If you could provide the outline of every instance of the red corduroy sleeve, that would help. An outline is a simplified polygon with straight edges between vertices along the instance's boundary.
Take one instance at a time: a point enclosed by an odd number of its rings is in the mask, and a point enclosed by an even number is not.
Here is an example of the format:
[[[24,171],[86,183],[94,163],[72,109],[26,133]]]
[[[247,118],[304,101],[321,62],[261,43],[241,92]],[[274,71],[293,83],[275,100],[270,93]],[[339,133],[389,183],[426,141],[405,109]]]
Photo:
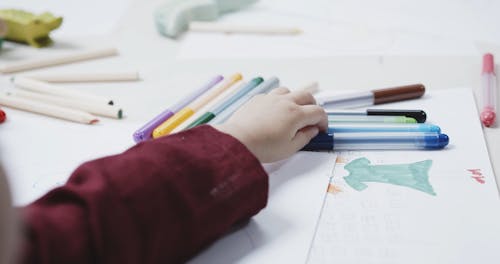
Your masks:
[[[233,225],[256,214],[267,204],[268,178],[261,165],[245,146],[231,136],[221,133],[209,126],[204,126],[148,142],[141,143],[121,154],[84,163],[71,176],[65,185],[52,191],[21,210],[25,223],[24,240],[21,250],[21,262],[26,263],[174,263],[183,262],[205,246],[219,237]]]

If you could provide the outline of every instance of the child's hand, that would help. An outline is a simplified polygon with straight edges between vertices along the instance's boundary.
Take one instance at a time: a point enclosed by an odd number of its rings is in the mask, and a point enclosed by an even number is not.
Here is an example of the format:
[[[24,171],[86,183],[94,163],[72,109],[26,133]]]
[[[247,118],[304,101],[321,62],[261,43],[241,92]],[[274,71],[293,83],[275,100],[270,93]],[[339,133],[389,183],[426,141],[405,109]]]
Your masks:
[[[254,97],[244,105],[237,111],[223,124],[215,126],[216,129],[233,136],[239,140],[263,163],[272,162],[286,158],[290,156],[299,150],[313,138],[320,131],[326,131],[328,124],[327,117],[323,108],[317,106],[315,100],[311,94],[303,91],[291,92],[285,88],[278,88],[266,95],[258,95]]]

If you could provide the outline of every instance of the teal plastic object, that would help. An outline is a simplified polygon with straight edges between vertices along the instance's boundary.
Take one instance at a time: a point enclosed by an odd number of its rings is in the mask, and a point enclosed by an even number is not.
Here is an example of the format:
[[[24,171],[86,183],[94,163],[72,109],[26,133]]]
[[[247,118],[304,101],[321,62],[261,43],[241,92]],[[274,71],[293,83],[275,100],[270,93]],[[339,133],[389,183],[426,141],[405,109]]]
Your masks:
[[[170,0],[154,12],[154,18],[157,29],[162,35],[173,38],[177,37],[187,30],[190,22],[193,21],[213,21],[223,14],[236,11],[252,4],[258,0]]]

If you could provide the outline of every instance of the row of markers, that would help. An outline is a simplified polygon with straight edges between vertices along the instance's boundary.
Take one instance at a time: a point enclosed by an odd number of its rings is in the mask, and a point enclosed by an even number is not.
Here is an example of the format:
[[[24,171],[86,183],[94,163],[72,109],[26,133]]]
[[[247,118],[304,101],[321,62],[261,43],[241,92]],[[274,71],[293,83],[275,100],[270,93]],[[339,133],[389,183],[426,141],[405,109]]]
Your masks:
[[[328,116],[329,126],[327,133],[321,133],[305,146],[304,150],[370,150],[374,149],[379,150],[398,150],[419,149],[430,150],[441,149],[448,145],[449,141],[449,137],[445,134],[441,133],[440,127],[436,125],[425,123],[426,117],[426,113],[422,110],[403,110],[381,109],[369,109],[364,111],[331,111],[327,112]]]
[[[426,123],[426,113],[422,110],[369,109],[364,111],[328,111],[329,130],[325,133],[321,133],[305,146],[303,150],[357,150],[376,149],[380,150],[389,149],[441,149],[448,145],[449,139],[447,135],[442,133],[438,126]],[[158,115],[135,132],[133,136],[135,141],[139,142],[168,135],[169,134],[204,124],[220,124],[226,120],[241,106],[254,96],[258,94],[263,94],[280,86],[279,78],[271,77],[265,80],[261,77],[257,77],[245,82],[241,74],[237,73],[226,79],[220,75],[214,76],[210,81]],[[365,92],[373,97],[373,104],[417,98],[423,95],[425,89],[422,84],[388,88]],[[331,97],[324,101],[320,101],[320,105],[336,104],[340,102],[344,104],[349,101],[358,102],[360,98],[367,98],[366,93],[354,93],[356,94]],[[211,103],[207,111],[194,119],[195,114]],[[227,94],[219,99],[223,93]]]

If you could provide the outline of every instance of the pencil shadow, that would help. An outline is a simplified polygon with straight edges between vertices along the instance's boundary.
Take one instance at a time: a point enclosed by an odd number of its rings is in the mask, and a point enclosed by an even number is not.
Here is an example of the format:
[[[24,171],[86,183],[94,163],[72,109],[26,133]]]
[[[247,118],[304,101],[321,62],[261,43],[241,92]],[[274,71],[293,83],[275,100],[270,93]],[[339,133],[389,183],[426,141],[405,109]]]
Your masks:
[[[54,41],[50,46],[51,49],[60,50],[81,50],[82,46],[78,46],[73,43],[62,40],[56,40],[58,41]]]

